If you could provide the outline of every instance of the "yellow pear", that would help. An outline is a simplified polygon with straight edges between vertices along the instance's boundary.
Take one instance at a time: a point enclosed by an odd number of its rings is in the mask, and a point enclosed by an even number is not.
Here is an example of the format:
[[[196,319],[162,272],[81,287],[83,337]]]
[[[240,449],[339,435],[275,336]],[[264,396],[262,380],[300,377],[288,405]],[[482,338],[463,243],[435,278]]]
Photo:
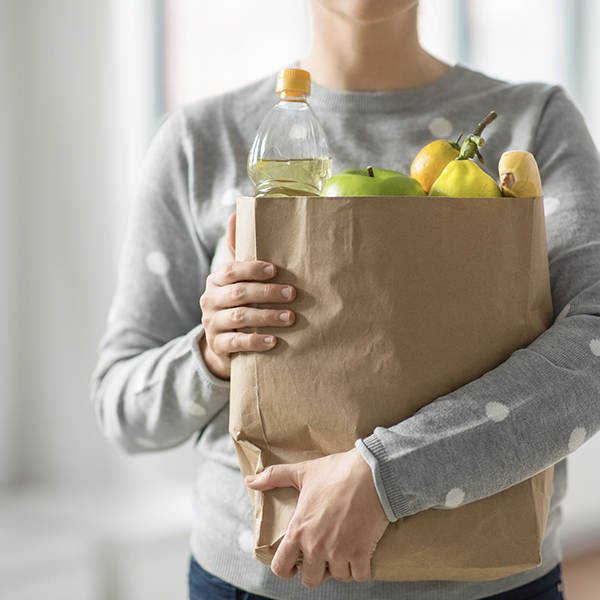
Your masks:
[[[459,156],[455,159],[450,161],[433,184],[429,192],[429,196],[464,197],[501,197],[502,193],[495,180],[482,170],[472,159],[476,156],[483,165],[484,161],[478,149],[484,145],[485,141],[480,135],[485,127],[498,116],[492,110],[488,115],[467,138],[461,148]]]
[[[464,197],[501,197],[502,193],[495,180],[486,173],[476,164],[473,161],[464,159],[459,160],[458,159],[449,163],[439,177],[434,183],[429,193],[429,196]]]

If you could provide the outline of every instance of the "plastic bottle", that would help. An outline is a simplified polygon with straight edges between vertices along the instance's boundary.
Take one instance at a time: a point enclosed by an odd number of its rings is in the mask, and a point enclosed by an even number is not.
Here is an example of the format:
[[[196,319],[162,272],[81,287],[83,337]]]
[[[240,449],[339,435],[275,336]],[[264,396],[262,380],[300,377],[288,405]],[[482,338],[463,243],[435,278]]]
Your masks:
[[[284,69],[278,72],[276,91],[280,100],[271,110],[260,126],[249,154],[247,168],[248,174],[255,185],[255,197],[279,196],[317,196],[331,175],[332,161],[328,150],[326,137],[318,119],[307,102],[311,87],[309,72],[301,69]]]

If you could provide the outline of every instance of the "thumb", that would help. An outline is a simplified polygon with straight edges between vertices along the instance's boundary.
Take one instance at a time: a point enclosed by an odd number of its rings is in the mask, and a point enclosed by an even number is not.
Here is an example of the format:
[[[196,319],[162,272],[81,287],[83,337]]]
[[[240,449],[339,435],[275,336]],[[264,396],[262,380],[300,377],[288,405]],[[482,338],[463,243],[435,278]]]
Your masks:
[[[228,248],[231,254],[232,260],[235,260],[235,247],[236,225],[236,214],[235,212],[230,215],[227,225],[227,230],[226,239]]]
[[[246,477],[245,482],[247,486],[254,490],[261,491],[267,491],[275,488],[288,487],[293,487],[300,490],[300,468],[296,463],[291,465],[278,465],[270,466],[260,473]]]

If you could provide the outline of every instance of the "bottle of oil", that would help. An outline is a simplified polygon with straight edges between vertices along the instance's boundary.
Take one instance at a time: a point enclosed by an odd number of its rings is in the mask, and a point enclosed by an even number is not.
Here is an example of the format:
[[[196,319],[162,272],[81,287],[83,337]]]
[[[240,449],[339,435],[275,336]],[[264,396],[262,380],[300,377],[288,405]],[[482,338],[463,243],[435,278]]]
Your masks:
[[[280,99],[261,124],[249,154],[247,168],[248,174],[255,185],[255,197],[279,196],[318,196],[324,185],[331,175],[332,161],[328,150],[326,138],[320,122],[307,102],[310,91],[310,73],[301,69],[283,69],[278,73],[276,91]]]

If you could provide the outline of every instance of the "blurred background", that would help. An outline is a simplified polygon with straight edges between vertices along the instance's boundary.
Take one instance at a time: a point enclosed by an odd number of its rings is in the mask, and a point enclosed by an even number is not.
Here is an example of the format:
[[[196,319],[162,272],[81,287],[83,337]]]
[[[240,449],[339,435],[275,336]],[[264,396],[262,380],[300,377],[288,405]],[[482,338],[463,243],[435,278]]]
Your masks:
[[[114,286],[117,253],[140,164],[150,140],[167,114],[181,104],[246,84],[304,56],[310,42],[308,0],[0,0],[0,501],[0,597],[6,600],[144,600],[185,598],[195,458],[191,444],[156,455],[127,457],[107,444],[98,430],[88,395],[88,385]],[[600,139],[600,3],[595,0],[423,0],[421,27],[425,47],[444,60],[469,64],[492,75],[513,81],[542,80],[563,84],[581,108],[598,146]],[[600,573],[600,435],[577,449],[570,460],[570,490],[562,533],[567,566],[574,574],[583,564]],[[574,575],[569,600],[589,600],[575,585],[580,577]]]

